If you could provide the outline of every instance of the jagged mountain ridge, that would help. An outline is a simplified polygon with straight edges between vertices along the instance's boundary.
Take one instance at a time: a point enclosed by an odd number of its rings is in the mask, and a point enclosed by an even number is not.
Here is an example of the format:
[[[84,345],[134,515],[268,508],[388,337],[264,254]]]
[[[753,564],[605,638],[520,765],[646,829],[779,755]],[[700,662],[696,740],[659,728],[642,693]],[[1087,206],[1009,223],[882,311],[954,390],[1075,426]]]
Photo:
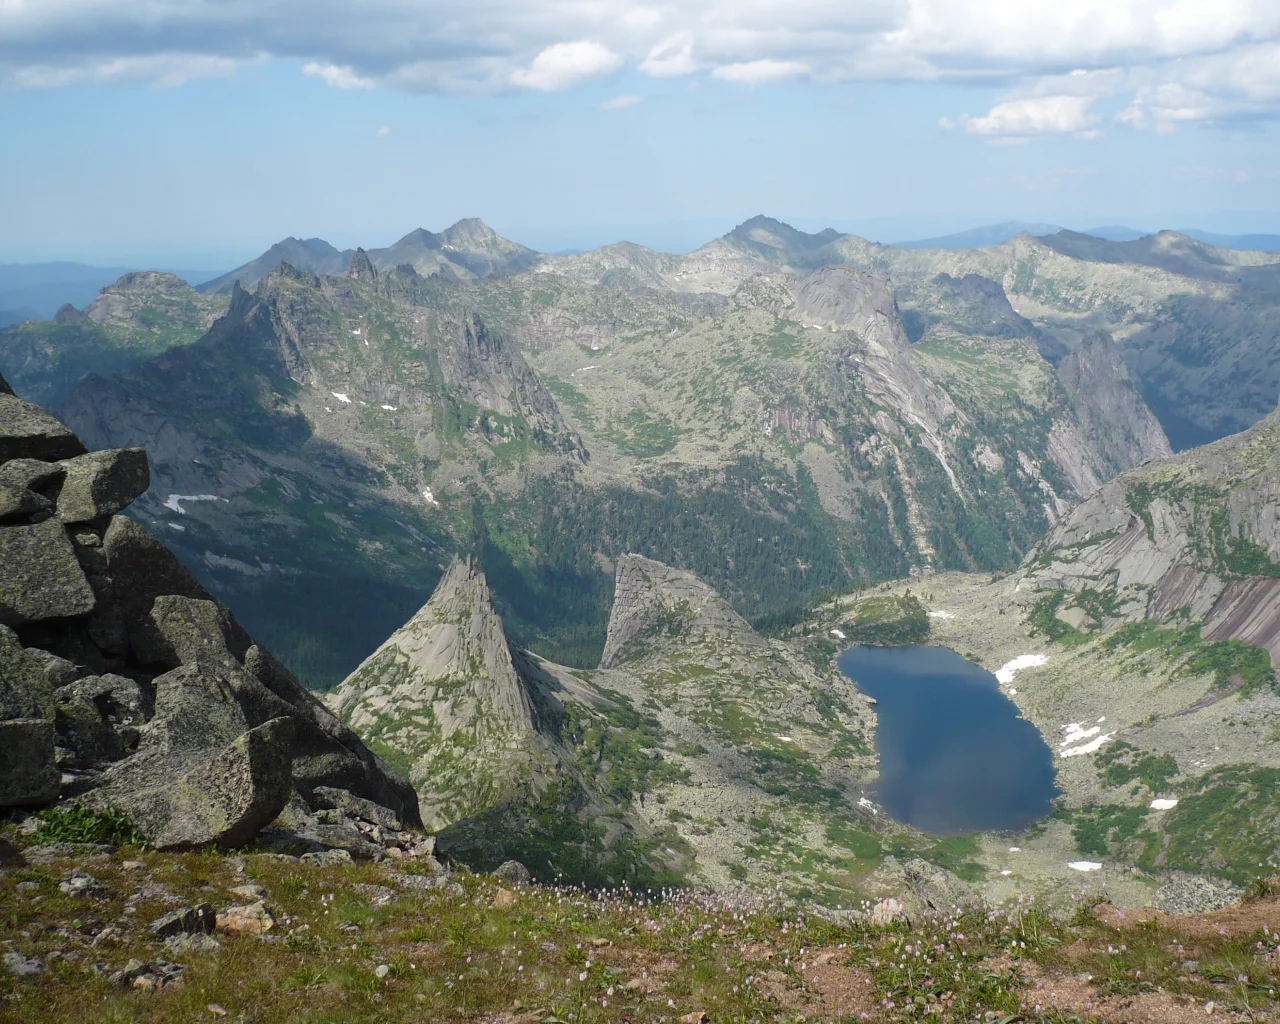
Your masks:
[[[241,610],[259,631],[280,629],[272,610],[281,591],[334,617],[332,635],[340,636],[380,606],[388,616],[367,627],[385,636],[421,598],[420,568],[433,582],[445,537],[471,514],[466,502],[440,503],[485,459],[583,459],[582,443],[564,424],[553,401],[521,358],[459,304],[431,306],[431,285],[409,269],[371,279],[323,278],[283,265],[252,292],[236,291],[229,311],[197,345],[172,350],[128,376],[86,378],[61,408],[94,443],[110,437],[131,437],[151,447],[157,485],[136,513],[169,531],[173,545],[222,593],[239,596]],[[345,578],[343,615],[306,593],[316,576]],[[421,292],[421,306],[394,298],[406,290]],[[289,644],[276,632],[277,648]]]
[[[884,272],[845,267],[750,276],[728,296],[619,283],[583,285],[544,262],[529,272],[468,282],[398,267],[381,272],[358,250],[345,277],[320,276],[285,265],[233,301],[233,312],[189,353],[176,349],[124,379],[85,381],[63,412],[94,441],[150,445],[163,497],[137,510],[176,531],[176,543],[258,630],[269,629],[269,594],[296,589],[314,570],[314,557],[293,538],[302,525],[355,576],[343,592],[367,594],[385,580],[405,584],[343,674],[421,603],[446,551],[479,543],[487,568],[503,565],[504,616],[525,642],[584,646],[576,663],[593,663],[604,635],[608,566],[620,553],[638,548],[699,571],[741,607],[773,614],[821,589],[904,572],[911,565],[1010,567],[1070,503],[1121,465],[1083,432],[1082,420],[1032,332],[979,333],[999,285],[958,287],[913,345]],[[676,515],[692,502],[705,508],[685,527]],[[180,495],[226,499],[182,502]]]
[[[368,256],[375,269],[386,271],[402,266],[411,266],[423,276],[440,273],[470,280],[495,274],[517,272],[533,264],[540,256],[534,251],[500,236],[478,218],[465,218],[437,234],[422,228],[415,229],[388,247],[368,250]],[[322,239],[287,238],[277,243],[256,259],[199,287],[201,292],[230,294],[237,280],[245,289],[252,289],[282,263],[321,275],[338,275],[347,270],[355,250],[339,251]]]

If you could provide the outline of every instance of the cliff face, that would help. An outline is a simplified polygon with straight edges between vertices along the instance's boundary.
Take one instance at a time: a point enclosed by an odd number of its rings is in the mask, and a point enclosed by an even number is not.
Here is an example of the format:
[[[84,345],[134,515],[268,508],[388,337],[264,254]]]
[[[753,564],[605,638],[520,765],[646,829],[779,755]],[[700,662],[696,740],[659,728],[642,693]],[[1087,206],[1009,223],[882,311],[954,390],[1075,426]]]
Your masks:
[[[1142,399],[1137,386],[1111,336],[1101,331],[1089,334],[1058,366],[1059,375],[1070,397],[1087,447],[1097,458],[1101,479],[1105,480],[1152,459],[1164,458],[1171,454],[1168,440],[1158,421]]]
[[[118,514],[149,489],[147,452],[137,448],[88,452],[74,434],[42,409],[17,397],[0,379],[0,753],[0,806],[43,806],[62,800],[124,811],[146,838],[160,848],[242,844],[254,838],[295,798],[305,810],[331,807],[334,793],[376,804],[392,819],[418,823],[413,791],[327,710],[200,585],[173,553],[137,523]],[[295,837],[306,849],[321,846]]]
[[[1202,623],[1206,639],[1237,639],[1266,648],[1275,656],[1280,655],[1280,446],[1280,412],[1274,412],[1249,430],[1206,446],[1159,460],[1127,473],[1102,486],[1051,531],[1027,562],[1028,576],[1037,585],[1079,593],[1090,591],[1107,594],[1112,621],[1130,621],[1146,617],[1162,621],[1185,614]]]

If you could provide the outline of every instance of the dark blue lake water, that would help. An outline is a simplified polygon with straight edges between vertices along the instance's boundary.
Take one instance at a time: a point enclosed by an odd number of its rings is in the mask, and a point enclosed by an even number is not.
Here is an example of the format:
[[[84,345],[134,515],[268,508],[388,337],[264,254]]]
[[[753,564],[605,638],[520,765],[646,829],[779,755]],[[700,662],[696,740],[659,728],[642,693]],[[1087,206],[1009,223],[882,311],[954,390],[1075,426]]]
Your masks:
[[[840,669],[877,701],[880,774],[874,796],[893,818],[935,835],[955,835],[987,830],[1020,830],[1047,814],[1056,790],[1051,751],[1035,728],[1019,716],[1016,706],[1000,692],[994,675],[947,648],[926,646],[882,647],[855,646],[839,658]]]

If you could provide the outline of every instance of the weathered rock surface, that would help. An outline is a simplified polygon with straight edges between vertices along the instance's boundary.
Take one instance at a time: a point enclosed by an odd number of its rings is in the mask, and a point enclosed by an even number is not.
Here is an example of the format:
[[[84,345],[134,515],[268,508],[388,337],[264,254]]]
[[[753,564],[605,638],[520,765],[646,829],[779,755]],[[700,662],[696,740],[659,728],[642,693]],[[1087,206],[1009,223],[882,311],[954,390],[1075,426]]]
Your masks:
[[[29,653],[23,648],[16,634],[7,627],[0,625],[0,720],[14,718],[44,718],[52,721],[54,710],[53,689],[40,659]]]
[[[1202,622],[1205,639],[1238,639],[1264,648],[1280,659],[1280,432],[1280,409],[1241,434],[1144,465],[1110,481],[1070,512],[1041,542],[1023,567],[1029,582],[1036,587],[1067,592],[1058,609],[1060,617],[1073,611],[1071,594],[1088,590],[1106,592],[1111,613],[1101,622],[1088,615],[1078,625],[1094,629],[1145,618],[1161,621],[1176,617]]]
[[[0,526],[0,623],[15,626],[42,620],[86,615],[93,610],[96,598],[75,555],[73,548],[60,522],[51,518],[43,522]]]
[[[493,609],[485,575],[468,560],[454,559],[427,604],[346,679],[327,700],[340,717],[367,736],[376,737],[414,761],[410,776],[418,787],[420,806],[427,821],[439,826],[488,808],[536,785],[542,769],[554,759],[547,734],[562,712],[558,701],[541,683],[537,667],[527,655],[513,650]]]
[[[85,448],[73,432],[41,408],[18,397],[11,392],[6,394],[0,393],[0,464],[15,458],[28,458],[50,461],[72,458],[85,453]]]
[[[1142,398],[1138,388],[1111,336],[1104,331],[1090,333],[1058,366],[1059,375],[1071,398],[1085,443],[1080,446],[1081,452],[1099,460],[1102,479],[1107,479],[1150,460],[1170,456],[1171,450],[1163,429]],[[1077,491],[1086,497],[1090,491],[1077,487]]]
[[[11,807],[18,806],[39,806],[56,800],[60,791],[61,775],[54,758],[54,723],[46,718],[15,718],[0,722],[0,805]]]
[[[84,523],[117,513],[146,492],[150,483],[149,464],[146,451],[140,448],[127,448],[89,453],[63,462],[66,476],[57,500],[57,516],[66,524]]]
[[[288,719],[277,719],[244,733],[222,748],[161,752],[144,751],[106,772],[103,785],[82,799],[91,806],[116,808],[126,814],[137,828],[158,849],[193,847],[211,843],[227,849],[246,843],[279,814],[292,788],[289,751],[292,744],[292,725]]]
[[[619,559],[616,570],[615,597],[600,667],[611,668],[633,656],[645,652],[649,644],[658,637],[671,638],[693,633],[707,634],[750,641],[755,635],[750,626],[710,587],[693,575],[636,554],[628,554]]]

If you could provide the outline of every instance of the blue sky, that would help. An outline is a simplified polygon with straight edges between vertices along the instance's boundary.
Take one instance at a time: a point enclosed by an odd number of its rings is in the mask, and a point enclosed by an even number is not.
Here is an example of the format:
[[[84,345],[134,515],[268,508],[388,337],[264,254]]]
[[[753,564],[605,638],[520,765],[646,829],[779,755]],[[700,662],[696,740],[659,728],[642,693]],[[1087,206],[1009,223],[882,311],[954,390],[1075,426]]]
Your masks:
[[[417,225],[439,230],[463,216],[480,216],[504,234],[546,251],[626,238],[663,248],[689,248],[760,212],[812,229],[828,225],[892,242],[1013,218],[1086,227],[1111,224],[1280,232],[1280,4],[1233,0],[1202,6],[1175,0],[1065,0],[1053,5],[931,0],[636,3],[369,0],[354,23],[351,3],[289,0],[97,0],[87,25],[88,0],[9,0],[0,6],[0,224],[0,262],[56,259],[216,268],[235,266],[285,235],[322,236],[337,245],[385,245]],[[1100,28],[1096,19],[1118,7],[1128,16]]]

